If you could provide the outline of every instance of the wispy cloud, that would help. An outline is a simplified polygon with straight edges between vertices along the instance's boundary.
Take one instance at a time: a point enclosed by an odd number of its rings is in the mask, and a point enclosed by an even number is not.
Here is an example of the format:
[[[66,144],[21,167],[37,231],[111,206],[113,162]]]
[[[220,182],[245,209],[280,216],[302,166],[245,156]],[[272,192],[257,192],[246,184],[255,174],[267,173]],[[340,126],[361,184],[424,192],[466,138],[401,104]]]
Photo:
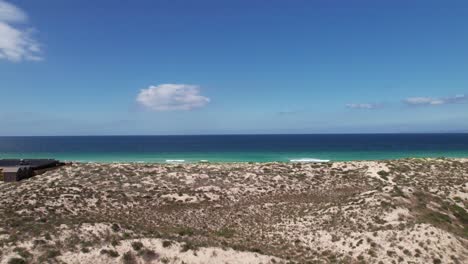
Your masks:
[[[455,95],[457,96],[441,98],[423,97],[413,97],[407,98],[403,100],[406,104],[410,105],[431,106],[449,104],[468,103],[468,96],[464,95]]]
[[[141,105],[151,110],[156,111],[190,110],[195,108],[199,108],[204,106],[210,102],[210,98],[200,95],[199,86],[195,85],[179,84],[161,84],[156,86],[151,86],[146,89],[142,89],[138,95],[136,101]]]
[[[375,109],[380,107],[382,105],[377,104],[367,103],[352,103],[350,104],[346,104],[346,107],[352,109]]]
[[[22,26],[21,25],[26,23],[28,19],[27,15],[19,8],[5,1],[0,0],[0,59],[4,59],[15,62],[18,62],[26,60],[33,61],[37,61],[42,59],[41,54],[41,49],[39,44],[32,36],[34,29]]]

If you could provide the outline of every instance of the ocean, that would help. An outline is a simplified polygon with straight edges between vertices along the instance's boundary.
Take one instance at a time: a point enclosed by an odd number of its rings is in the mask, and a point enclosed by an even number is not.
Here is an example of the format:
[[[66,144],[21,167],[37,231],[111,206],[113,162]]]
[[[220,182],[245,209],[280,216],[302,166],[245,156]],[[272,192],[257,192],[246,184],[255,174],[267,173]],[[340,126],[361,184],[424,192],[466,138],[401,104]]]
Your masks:
[[[185,162],[197,162],[203,160],[211,162],[270,162],[274,161],[285,162],[300,159],[321,159],[335,161],[370,160],[391,159],[411,157],[468,157],[468,134],[312,134],[310,135],[208,135],[186,136],[64,136],[42,137],[0,137],[0,158],[52,158],[69,161],[94,162],[168,162],[172,161]]]

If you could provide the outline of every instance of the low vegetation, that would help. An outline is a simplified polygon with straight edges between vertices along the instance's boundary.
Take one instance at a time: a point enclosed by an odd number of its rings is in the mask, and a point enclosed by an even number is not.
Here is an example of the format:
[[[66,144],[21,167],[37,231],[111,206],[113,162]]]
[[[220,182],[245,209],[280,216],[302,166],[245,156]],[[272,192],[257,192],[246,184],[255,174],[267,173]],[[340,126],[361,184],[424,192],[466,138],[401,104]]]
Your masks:
[[[468,161],[449,159],[404,159],[384,161],[338,162],[326,164],[262,163],[202,164],[114,164],[76,163],[18,183],[0,183],[0,263],[97,263],[99,259],[109,263],[200,263],[207,255],[219,264],[234,259],[234,263],[243,263],[247,258],[249,263],[464,263],[468,261]]]

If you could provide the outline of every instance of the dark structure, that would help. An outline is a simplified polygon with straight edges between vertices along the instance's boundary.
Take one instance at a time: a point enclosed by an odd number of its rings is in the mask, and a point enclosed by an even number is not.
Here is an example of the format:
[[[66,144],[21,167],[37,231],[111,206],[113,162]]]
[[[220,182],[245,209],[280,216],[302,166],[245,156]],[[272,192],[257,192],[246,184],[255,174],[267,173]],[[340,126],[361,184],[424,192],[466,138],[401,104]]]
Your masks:
[[[0,180],[7,182],[11,182],[23,180],[42,173],[47,170],[55,168],[65,164],[57,160],[49,159],[0,159]]]

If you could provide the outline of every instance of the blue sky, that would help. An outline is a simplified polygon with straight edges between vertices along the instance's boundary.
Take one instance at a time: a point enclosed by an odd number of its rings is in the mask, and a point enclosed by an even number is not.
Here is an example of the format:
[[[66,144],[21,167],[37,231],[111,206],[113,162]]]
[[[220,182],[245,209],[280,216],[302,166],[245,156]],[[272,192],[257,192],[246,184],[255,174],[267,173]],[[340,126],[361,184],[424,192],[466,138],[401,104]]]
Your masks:
[[[0,0],[0,135],[215,134],[262,133],[468,132],[468,2],[464,1],[253,1],[168,1],[148,0],[128,1],[54,0],[42,1],[20,0]]]

